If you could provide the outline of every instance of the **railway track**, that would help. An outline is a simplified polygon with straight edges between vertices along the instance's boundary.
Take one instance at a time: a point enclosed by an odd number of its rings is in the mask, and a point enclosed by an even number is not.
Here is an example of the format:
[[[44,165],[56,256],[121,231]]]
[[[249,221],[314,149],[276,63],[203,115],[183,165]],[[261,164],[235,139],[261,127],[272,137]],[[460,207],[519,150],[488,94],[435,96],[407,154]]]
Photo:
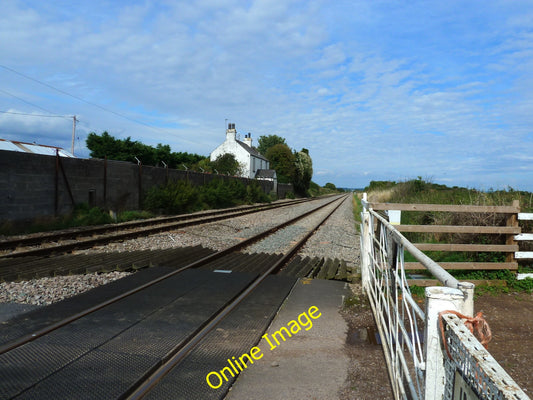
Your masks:
[[[290,201],[260,205],[247,206],[221,210],[216,210],[136,221],[92,227],[84,227],[46,233],[19,236],[14,238],[0,240],[0,258],[7,258],[35,256],[45,256],[70,252],[74,250],[85,249],[113,242],[177,229],[189,226],[198,225],[278,208],[287,207],[313,200],[305,199],[299,199]]]
[[[122,280],[48,307],[49,312],[29,314],[7,325],[0,335],[0,398],[112,398],[129,399],[152,398],[193,399],[221,398],[234,379],[229,379],[216,391],[206,385],[204,372],[226,358],[248,350],[258,341],[283,300],[293,286],[299,271],[310,268],[305,262],[294,263],[294,257],[298,250],[341,204],[346,198],[342,196],[222,251],[196,254],[173,261],[175,265],[149,268]],[[284,254],[267,255],[263,254],[247,255],[238,251],[316,212],[322,213],[320,221],[297,239],[295,244]],[[272,275],[285,267],[284,274]]]
[[[184,253],[183,248],[175,248],[163,250],[143,250],[124,252],[105,252],[97,254],[71,254],[66,251],[99,245],[130,238],[144,236],[166,230],[183,228],[185,226],[197,225],[257,212],[257,207],[246,207],[246,210],[214,212],[200,218],[189,218],[184,215],[185,221],[181,220],[165,224],[164,228],[159,225],[146,227],[134,232],[120,232],[93,239],[85,239],[74,243],[58,244],[50,248],[25,250],[0,257],[0,281],[11,281],[58,275],[77,274],[99,272],[136,270],[156,265],[175,265],[176,261],[184,256],[195,256],[195,253],[206,255],[212,252],[207,249],[201,248],[194,250],[192,255]],[[302,203],[290,201],[279,206],[287,207]],[[258,211],[273,210],[271,206]],[[87,234],[88,229],[83,229],[84,234]]]

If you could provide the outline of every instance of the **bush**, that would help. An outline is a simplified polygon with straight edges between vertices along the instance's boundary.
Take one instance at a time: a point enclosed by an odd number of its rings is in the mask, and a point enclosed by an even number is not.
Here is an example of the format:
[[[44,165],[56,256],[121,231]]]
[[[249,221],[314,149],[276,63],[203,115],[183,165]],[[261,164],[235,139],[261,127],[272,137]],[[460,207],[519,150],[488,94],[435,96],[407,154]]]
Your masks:
[[[164,186],[160,187],[155,187],[150,190],[145,197],[144,204],[147,209],[154,212],[163,212],[173,214],[177,214],[191,211],[198,202],[199,196],[197,189],[186,181],[181,181],[171,182]]]
[[[172,182],[164,186],[151,189],[146,196],[144,204],[147,209],[154,212],[163,212],[172,214],[188,212],[202,209],[217,208],[225,208],[247,203],[270,202],[269,196],[265,194],[260,186],[255,181],[246,187],[242,181],[231,179],[226,180],[220,179],[214,179],[204,186],[194,187],[185,181]]]
[[[245,186],[242,182],[235,180],[231,180],[227,181],[219,179],[215,179],[210,182],[201,188],[201,193],[200,198],[202,203],[209,208],[222,208],[234,206],[243,203],[246,195],[246,190]]]
[[[246,202],[251,204],[256,203],[270,203],[271,199],[262,189],[256,182],[254,182],[246,187],[246,199],[245,197]]]
[[[64,217],[62,223],[66,226],[84,226],[105,224],[114,222],[110,215],[103,210],[97,207],[89,208],[88,204],[82,204],[76,206],[71,216]]]

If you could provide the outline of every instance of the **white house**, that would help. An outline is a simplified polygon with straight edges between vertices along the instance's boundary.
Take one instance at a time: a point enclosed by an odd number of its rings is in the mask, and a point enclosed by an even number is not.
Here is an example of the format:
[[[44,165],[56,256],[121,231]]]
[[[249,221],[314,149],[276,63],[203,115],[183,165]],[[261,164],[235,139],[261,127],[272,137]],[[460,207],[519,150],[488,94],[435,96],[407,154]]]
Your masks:
[[[233,155],[243,168],[242,177],[255,178],[258,170],[268,170],[270,166],[269,161],[254,148],[252,146],[252,141],[251,134],[245,135],[244,142],[236,139],[236,133],[235,124],[229,122],[225,141],[212,152],[209,160],[214,161],[221,155],[229,153]],[[224,171],[218,171],[222,173]]]

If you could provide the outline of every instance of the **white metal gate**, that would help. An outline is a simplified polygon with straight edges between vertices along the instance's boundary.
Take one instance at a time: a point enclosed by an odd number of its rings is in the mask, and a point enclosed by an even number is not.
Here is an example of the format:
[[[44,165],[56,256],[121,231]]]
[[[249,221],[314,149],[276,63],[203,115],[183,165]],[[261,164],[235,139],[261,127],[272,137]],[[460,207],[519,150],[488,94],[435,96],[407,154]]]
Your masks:
[[[361,265],[362,285],[370,301],[382,343],[393,392],[396,399],[450,400],[455,399],[511,399],[520,400],[529,398],[479,343],[466,327],[460,318],[453,314],[444,314],[442,318],[448,352],[444,351],[441,331],[439,327],[439,313],[443,311],[454,311],[469,317],[473,317],[473,303],[474,285],[467,282],[460,282],[414,246],[384,218],[370,208],[365,194],[362,201],[363,206],[361,230]],[[413,255],[444,286],[425,288],[426,299],[424,309],[415,301],[408,286],[404,268],[404,249]]]

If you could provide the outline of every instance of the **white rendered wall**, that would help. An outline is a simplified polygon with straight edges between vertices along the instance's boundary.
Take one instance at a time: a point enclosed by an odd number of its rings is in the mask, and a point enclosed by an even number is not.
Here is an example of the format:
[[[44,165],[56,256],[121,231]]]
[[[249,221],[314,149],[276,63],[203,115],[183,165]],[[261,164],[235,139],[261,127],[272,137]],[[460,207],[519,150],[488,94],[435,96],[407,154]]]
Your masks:
[[[224,154],[233,154],[235,158],[243,168],[243,173],[241,176],[250,178],[254,177],[250,169],[251,155],[244,149],[235,140],[227,137],[225,142],[224,142],[213,151],[210,156],[210,160],[214,161],[220,156]],[[221,173],[226,173],[223,171],[218,171]]]

